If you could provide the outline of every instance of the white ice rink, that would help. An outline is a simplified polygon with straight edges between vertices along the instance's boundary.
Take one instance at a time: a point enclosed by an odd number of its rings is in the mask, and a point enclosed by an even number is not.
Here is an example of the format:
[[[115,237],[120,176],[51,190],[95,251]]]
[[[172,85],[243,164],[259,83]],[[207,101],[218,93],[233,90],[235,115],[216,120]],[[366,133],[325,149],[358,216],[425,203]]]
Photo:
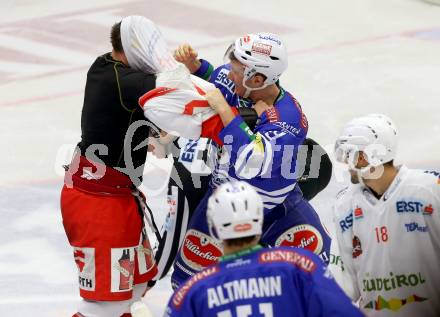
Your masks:
[[[227,46],[236,37],[250,32],[267,31],[281,34],[289,49],[289,70],[281,78],[282,85],[296,96],[308,117],[310,125],[309,135],[331,150],[335,138],[343,123],[354,116],[374,112],[383,112],[394,119],[400,131],[400,147],[397,161],[418,168],[440,168],[440,7],[417,0],[351,0],[317,1],[281,0],[264,1],[252,0],[193,1],[51,0],[0,0],[0,313],[0,317],[71,317],[78,298],[75,263],[62,227],[59,209],[59,194],[62,184],[62,164],[68,160],[67,152],[80,140],[80,118],[86,73],[89,66],[97,56],[110,50],[108,39],[110,26],[123,16],[131,14],[145,15],[159,24],[172,48],[183,42],[192,43],[202,56],[218,65]],[[146,169],[146,188],[159,219],[164,215],[164,186],[166,175],[166,163],[151,159]],[[157,317],[161,315],[171,291],[167,280],[147,294],[145,301]],[[336,191],[344,185],[341,173],[334,177],[332,184],[313,201],[325,222],[329,221],[329,202]]]

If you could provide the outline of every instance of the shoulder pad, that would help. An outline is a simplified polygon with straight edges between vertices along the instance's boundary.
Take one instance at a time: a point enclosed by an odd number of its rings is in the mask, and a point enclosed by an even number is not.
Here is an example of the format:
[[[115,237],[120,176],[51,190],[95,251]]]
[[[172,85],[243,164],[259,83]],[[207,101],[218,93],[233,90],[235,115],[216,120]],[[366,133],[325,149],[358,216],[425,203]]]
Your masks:
[[[174,294],[171,303],[177,308],[179,308],[183,303],[186,296],[192,288],[195,285],[206,278],[215,274],[220,271],[218,266],[214,266],[206,269],[198,273],[193,276],[177,290]]]
[[[347,186],[347,187],[343,189],[336,195],[336,199],[334,204],[333,207],[333,214],[336,220],[344,219],[348,217],[352,214],[351,202],[357,188],[356,186]]]
[[[338,200],[342,198],[348,190],[349,188],[349,186],[346,186],[346,187],[339,191],[336,195],[336,200]]]
[[[259,253],[259,264],[269,264],[274,262],[279,263],[281,262],[292,265],[307,273],[312,273],[319,266],[320,260],[315,260],[316,255],[307,250],[298,248],[299,249],[295,249],[288,247],[275,247],[277,248],[268,249],[264,251]]]
[[[424,171],[425,174],[432,175],[437,179],[437,184],[439,184],[440,186],[440,172],[432,170],[428,170]]]

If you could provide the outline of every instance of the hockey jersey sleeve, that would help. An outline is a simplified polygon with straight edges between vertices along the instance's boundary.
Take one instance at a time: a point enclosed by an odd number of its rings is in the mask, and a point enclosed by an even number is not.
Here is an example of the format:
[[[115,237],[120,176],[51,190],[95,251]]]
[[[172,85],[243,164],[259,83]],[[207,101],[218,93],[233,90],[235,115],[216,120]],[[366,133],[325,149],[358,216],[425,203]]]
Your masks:
[[[347,188],[339,193],[335,203],[333,206],[333,211],[336,233],[336,240],[338,244],[340,254],[343,262],[344,268],[343,275],[344,273],[344,285],[340,285],[346,293],[353,301],[357,301],[360,296],[360,289],[359,291],[353,260],[353,235],[352,231],[353,219],[353,214],[347,193],[350,190]]]
[[[302,290],[307,301],[306,308],[306,316],[315,317],[341,317],[348,316],[352,317],[364,315],[352,303],[350,299],[337,284],[333,278],[328,268],[318,260],[315,260],[316,268],[313,272],[309,274],[302,272]]]
[[[219,272],[218,266],[212,266],[195,274],[180,287],[174,293],[169,300],[168,305],[165,311],[164,317],[205,317],[204,308],[207,302],[205,293],[206,285],[204,282],[205,279]]]
[[[303,141],[303,139],[294,137],[282,131],[281,127],[268,123],[259,125],[254,133],[244,121],[241,116],[237,116],[220,132],[219,136],[230,155],[230,162],[235,168],[236,175],[244,179],[249,179],[264,175],[268,175],[267,173],[280,167],[283,161],[283,156],[288,155],[291,150],[290,156],[295,157],[294,152]],[[289,171],[291,165],[289,163]]]
[[[425,187],[429,189],[432,197],[428,200],[432,202],[432,206],[425,207],[425,213],[429,213],[430,217],[426,217],[429,229],[429,233],[433,244],[438,253],[440,253],[440,172],[434,171],[425,171],[424,173],[429,175],[429,177],[423,177],[426,183]]]
[[[179,288],[171,297],[165,310],[163,317],[202,317],[197,311],[197,305],[194,303],[197,298],[197,290],[189,288],[188,291],[184,289],[189,286],[184,283],[183,287]]]
[[[173,135],[180,136],[191,139],[196,139],[200,137],[205,137],[212,138],[219,144],[218,133],[223,127],[222,121],[215,111],[210,108],[208,103],[204,96],[207,91],[215,88],[215,86],[195,76],[190,76],[178,69],[174,72],[167,72],[158,74],[157,79],[158,87],[148,92],[139,98],[139,104],[143,110],[145,117],[162,130]],[[237,109],[233,108],[234,113],[238,113]]]
[[[192,74],[194,75],[205,80],[210,81],[211,81],[211,76],[214,71],[214,66],[207,61],[208,60],[200,59],[201,64],[198,70]]]

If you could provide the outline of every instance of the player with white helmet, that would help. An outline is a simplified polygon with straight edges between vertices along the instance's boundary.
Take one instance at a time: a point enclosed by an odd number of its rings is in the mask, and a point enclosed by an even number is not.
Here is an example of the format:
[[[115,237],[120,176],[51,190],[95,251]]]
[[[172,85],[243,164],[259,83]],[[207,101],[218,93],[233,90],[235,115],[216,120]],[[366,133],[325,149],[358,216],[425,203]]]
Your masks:
[[[226,63],[232,60],[236,60],[245,66],[243,74],[242,85],[246,90],[242,97],[247,98],[252,91],[264,89],[268,86],[276,83],[282,74],[288,67],[288,60],[287,51],[282,41],[276,35],[268,33],[258,33],[256,34],[251,34],[238,38],[227,50],[224,57]],[[265,78],[262,85],[251,87],[251,83],[247,82],[256,74],[262,74]]]
[[[208,209],[207,213],[208,225],[212,235],[221,240],[233,239],[261,235],[263,222],[263,203],[261,198],[253,188],[248,184],[244,182],[237,182],[235,183],[226,183],[218,188],[208,201]]]
[[[351,170],[358,172],[361,176],[360,181],[363,177],[370,178],[374,178],[376,174],[380,176],[380,170],[382,165],[393,161],[396,155],[398,134],[397,129],[391,119],[381,114],[371,114],[364,117],[356,118],[347,123],[337,140],[335,146],[336,156],[338,160],[343,161],[349,164]],[[362,167],[356,167],[360,151],[368,164]],[[375,169],[376,173],[372,175],[372,169]],[[358,175],[352,175],[357,178]]]
[[[347,289],[351,289],[352,300],[360,300],[360,306],[367,313],[376,316],[440,316],[440,296],[438,268],[440,264],[440,174],[436,172],[410,169],[405,166],[395,166],[394,161],[396,154],[398,135],[397,130],[392,120],[385,115],[371,114],[351,120],[346,124],[336,142],[335,148],[338,161],[348,164],[353,184],[339,193],[334,208],[339,249],[351,282]]]
[[[155,256],[159,271],[157,279],[164,277],[170,268],[179,249],[191,218],[202,199],[210,187],[208,183],[212,180],[212,188],[224,181],[228,172],[216,165],[223,141],[216,136],[223,127],[220,117],[216,112],[209,108],[204,93],[215,87],[219,88],[234,112],[243,120],[249,131],[254,131],[259,115],[276,125],[272,137],[280,137],[284,134],[291,134],[295,138],[285,143],[294,147],[300,140],[293,134],[299,134],[300,139],[305,132],[307,123],[297,102],[280,87],[278,80],[287,67],[287,52],[283,43],[276,35],[264,33],[250,34],[236,40],[225,53],[226,64],[215,69],[206,61],[196,59],[196,54],[189,45],[182,45],[176,52],[176,59],[184,63],[190,71],[199,77],[189,75],[183,66],[173,71],[158,74],[157,87],[153,92],[148,92],[140,101],[146,116],[160,128],[169,133],[184,136],[171,142],[166,146],[173,154],[174,164],[169,182],[168,193],[169,212],[162,230]],[[298,185],[306,200],[310,200],[328,184],[332,173],[332,164],[324,149],[311,139],[306,138],[302,144],[301,155],[298,155],[298,163],[294,160],[286,164],[285,171],[293,171],[295,163],[300,169]],[[327,261],[330,240],[313,208],[305,208],[310,210],[307,216],[298,213],[298,221],[294,221],[296,225],[304,225],[312,231],[301,232],[303,227],[298,227],[297,241],[286,241],[280,238],[278,242],[305,246],[321,255]],[[185,272],[186,277],[201,267],[200,262],[208,263],[213,256],[199,257],[200,252],[193,253],[188,249],[182,263],[175,270]],[[273,99],[286,99],[286,112],[301,114],[294,118],[278,118],[279,111],[270,106],[266,114],[266,103],[261,101],[267,95],[272,95]],[[291,197],[289,208],[298,201],[299,189],[295,188]],[[317,243],[300,243],[303,234]],[[211,171],[207,168],[201,173],[200,166],[214,167],[211,179]],[[218,248],[213,244],[212,254],[220,255]],[[186,85],[181,85],[182,81],[195,84],[190,88]],[[282,203],[288,190],[281,197],[276,199]],[[193,239],[204,237],[198,231]],[[276,242],[279,237],[272,236],[270,243]],[[187,242],[192,250],[196,250],[193,243]],[[262,191],[267,191],[264,184],[259,184]],[[161,140],[159,146],[154,145],[156,150],[164,145]],[[204,221],[205,217],[198,216],[199,221]],[[201,233],[208,233],[206,226]],[[286,233],[286,237],[292,237],[292,234]],[[209,83],[199,78],[209,79]],[[198,136],[208,137],[209,141]],[[288,153],[287,158],[295,155]],[[269,98],[268,103],[275,103]]]
[[[323,227],[316,212],[301,194],[297,181],[302,172],[296,169],[298,149],[304,142],[308,129],[307,119],[298,101],[279,84],[278,80],[287,67],[287,51],[281,39],[276,34],[262,33],[244,35],[236,40],[225,54],[228,63],[214,70],[211,64],[204,60],[197,59],[197,53],[188,45],[180,46],[175,53],[176,60],[185,64],[194,75],[210,80],[217,87],[204,95],[211,108],[215,110],[223,123],[216,142],[223,146],[218,152],[218,158],[211,177],[210,186],[194,212],[175,262],[172,277],[173,287],[177,286],[196,272],[217,262],[222,253],[221,247],[216,240],[211,237],[206,219],[209,197],[216,187],[226,182],[236,180],[244,180],[260,194],[263,201],[264,224],[261,242],[271,246],[287,246],[304,247],[320,255],[323,260],[329,262],[330,238]],[[320,157],[310,170],[318,178],[320,165]],[[241,109],[249,110],[255,114],[253,124]]]
[[[213,235],[220,239],[225,253],[219,263],[196,274],[173,294],[164,316],[171,317],[183,316],[187,317],[216,316],[286,316],[286,312],[295,312],[295,316],[361,316],[362,314],[351,304],[350,300],[337,285],[320,259],[309,251],[297,248],[283,247],[268,249],[262,248],[258,243],[263,224],[263,200],[247,182],[229,182],[218,187],[209,199],[208,205],[207,220]]]

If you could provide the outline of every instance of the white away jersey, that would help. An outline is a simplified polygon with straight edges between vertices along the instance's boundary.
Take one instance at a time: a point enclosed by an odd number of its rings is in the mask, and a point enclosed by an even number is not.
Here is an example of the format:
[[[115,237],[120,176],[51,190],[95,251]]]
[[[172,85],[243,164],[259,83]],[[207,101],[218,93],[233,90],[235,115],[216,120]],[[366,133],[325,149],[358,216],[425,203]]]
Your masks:
[[[353,185],[338,194],[335,206],[335,223],[340,251],[346,271],[350,276],[354,287],[354,294],[350,294],[354,300],[360,298],[360,307],[370,316],[440,316],[440,178],[438,173],[412,170],[402,166],[391,185],[381,198],[377,199],[368,188],[360,184]]]

